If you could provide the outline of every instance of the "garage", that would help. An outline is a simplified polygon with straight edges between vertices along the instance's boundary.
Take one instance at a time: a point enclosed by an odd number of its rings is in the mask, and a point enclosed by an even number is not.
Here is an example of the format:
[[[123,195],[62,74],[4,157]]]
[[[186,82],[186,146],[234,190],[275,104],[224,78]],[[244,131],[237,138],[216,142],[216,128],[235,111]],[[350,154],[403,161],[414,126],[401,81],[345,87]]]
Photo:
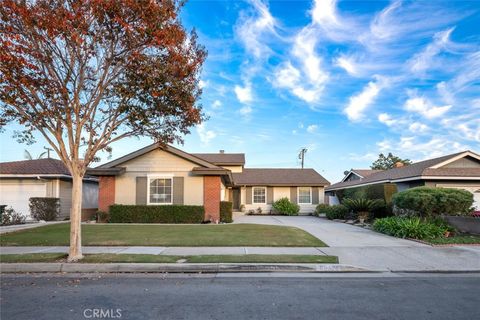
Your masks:
[[[46,197],[46,183],[33,183],[35,182],[27,183],[8,183],[4,182],[0,184],[0,204],[10,206],[16,211],[23,214],[25,216],[29,216],[29,198],[34,197]]]

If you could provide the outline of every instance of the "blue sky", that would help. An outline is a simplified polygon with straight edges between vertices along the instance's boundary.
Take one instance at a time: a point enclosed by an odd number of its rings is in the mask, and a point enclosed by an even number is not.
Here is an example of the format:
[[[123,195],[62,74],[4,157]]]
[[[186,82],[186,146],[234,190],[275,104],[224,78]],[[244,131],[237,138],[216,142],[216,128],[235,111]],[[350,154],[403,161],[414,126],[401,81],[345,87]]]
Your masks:
[[[314,168],[332,182],[339,181],[343,171],[352,168],[367,168],[380,152],[391,152],[402,157],[418,160],[467,149],[480,151],[480,2],[476,1],[334,1],[328,0],[306,1],[189,1],[183,10],[182,18],[186,28],[196,28],[201,43],[205,45],[209,53],[202,75],[203,96],[201,102],[210,119],[185,138],[184,150],[191,152],[215,152],[222,148],[228,152],[245,152],[248,167],[298,167],[298,150],[307,147],[306,166]],[[10,125],[1,136],[2,145],[1,162],[23,159],[23,150],[28,149],[36,156],[46,144],[41,139],[33,146],[18,145],[11,137],[16,126]],[[124,140],[113,145],[113,158],[118,157],[150,143],[149,138]]]

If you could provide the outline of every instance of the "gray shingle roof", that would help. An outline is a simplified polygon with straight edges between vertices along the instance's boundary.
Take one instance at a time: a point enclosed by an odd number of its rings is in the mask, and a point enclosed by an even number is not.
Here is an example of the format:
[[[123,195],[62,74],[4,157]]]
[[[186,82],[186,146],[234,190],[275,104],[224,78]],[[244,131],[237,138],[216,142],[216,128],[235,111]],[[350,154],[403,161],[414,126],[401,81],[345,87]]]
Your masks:
[[[269,168],[245,168],[242,173],[233,173],[233,178],[235,185],[247,185],[270,186],[324,186],[330,184],[326,179],[313,169],[303,169],[291,168],[287,169]]]
[[[383,170],[365,169],[352,169],[351,171],[356,173],[361,176],[365,178],[370,175],[376,173],[383,171]]]
[[[403,179],[425,175],[436,176],[453,176],[457,177],[466,176],[471,176],[480,177],[480,169],[474,168],[444,168],[432,169],[431,167],[441,163],[461,154],[466,151],[417,162],[403,167],[386,170],[371,174],[363,179],[336,183],[326,188],[326,190],[333,190],[360,185],[368,184],[378,182]]]
[[[54,159],[48,158],[50,159],[43,159],[27,160],[10,162],[6,162],[0,163],[0,174],[55,174],[70,175],[70,173],[61,160]]]
[[[244,165],[245,163],[245,154],[241,153],[192,153],[192,155],[193,155],[204,160],[212,163],[216,165]]]

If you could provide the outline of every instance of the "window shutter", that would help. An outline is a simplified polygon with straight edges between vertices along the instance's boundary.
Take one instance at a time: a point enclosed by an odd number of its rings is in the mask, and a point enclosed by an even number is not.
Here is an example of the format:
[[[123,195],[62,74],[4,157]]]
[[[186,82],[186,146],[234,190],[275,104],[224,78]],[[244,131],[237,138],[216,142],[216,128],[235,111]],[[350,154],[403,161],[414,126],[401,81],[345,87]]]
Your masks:
[[[273,202],[273,187],[267,187],[267,204],[272,204]]]
[[[173,204],[183,205],[184,203],[184,177],[174,177],[173,180]]]
[[[147,182],[147,177],[136,177],[136,205],[146,205],[147,203],[147,187],[148,189]]]
[[[297,202],[297,187],[290,187],[290,201],[296,204]]]
[[[318,187],[312,187],[312,204],[319,204],[319,192]]]
[[[252,204],[252,187],[247,187],[246,190],[246,204]]]

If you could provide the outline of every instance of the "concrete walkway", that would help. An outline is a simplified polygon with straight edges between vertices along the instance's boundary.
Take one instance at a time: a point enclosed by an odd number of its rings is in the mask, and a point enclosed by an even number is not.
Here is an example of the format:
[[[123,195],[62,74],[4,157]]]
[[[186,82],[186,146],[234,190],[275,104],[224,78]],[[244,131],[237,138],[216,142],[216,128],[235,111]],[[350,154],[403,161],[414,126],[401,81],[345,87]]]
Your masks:
[[[69,223],[69,221],[51,221],[47,222],[36,222],[23,224],[15,225],[4,226],[0,226],[0,234],[3,234],[17,231],[22,230],[35,228],[54,224]]]

